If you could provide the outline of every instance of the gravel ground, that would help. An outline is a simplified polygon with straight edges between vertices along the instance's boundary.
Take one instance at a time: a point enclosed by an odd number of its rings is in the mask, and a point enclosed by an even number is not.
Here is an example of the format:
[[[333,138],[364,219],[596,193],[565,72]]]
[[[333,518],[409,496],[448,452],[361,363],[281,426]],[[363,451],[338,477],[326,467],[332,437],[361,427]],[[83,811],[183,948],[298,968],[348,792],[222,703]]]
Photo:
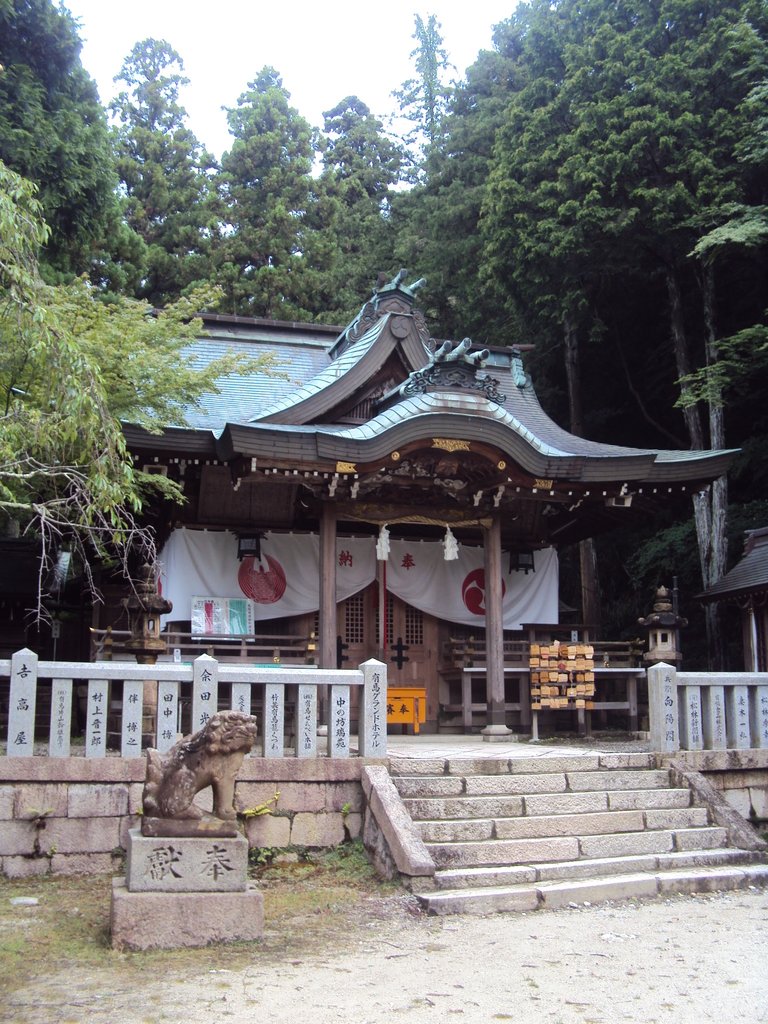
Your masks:
[[[213,1022],[291,1024],[304,1018],[313,1024],[465,1021],[475,1023],[510,1020],[520,1024],[668,1024],[702,1024],[706,1021],[768,1023],[768,892],[747,889],[739,892],[568,908],[557,911],[486,917],[425,917],[409,895],[369,897],[354,906],[330,936],[299,917],[266,934],[264,942],[233,959],[208,951],[183,961],[178,970],[153,971],[150,957],[138,973],[124,954],[108,968],[44,973],[30,990],[16,990],[0,1012],[0,1019],[21,1024],[209,1024]]]

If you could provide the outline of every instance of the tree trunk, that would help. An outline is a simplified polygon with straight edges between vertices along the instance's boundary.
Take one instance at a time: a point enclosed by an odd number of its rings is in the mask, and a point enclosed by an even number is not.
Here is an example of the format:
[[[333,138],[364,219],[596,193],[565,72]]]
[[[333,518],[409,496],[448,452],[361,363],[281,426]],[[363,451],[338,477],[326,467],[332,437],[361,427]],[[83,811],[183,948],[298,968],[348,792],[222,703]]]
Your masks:
[[[574,321],[566,314],[563,326],[566,376],[567,380],[571,432],[582,437],[584,428],[581,388],[580,351],[578,331]],[[593,538],[588,538],[579,543],[579,554],[581,585],[582,622],[591,626],[599,627],[601,623],[601,612],[599,596],[599,581],[597,567],[597,557]]]
[[[706,549],[706,565],[702,568],[705,587],[713,586],[724,574],[727,567],[727,530],[728,486],[727,477],[723,476],[714,481],[710,487],[710,518]],[[718,360],[714,306],[714,272],[711,264],[704,264],[701,281],[705,328],[706,364],[712,367]],[[715,670],[724,670],[726,666],[724,630],[721,605],[717,602],[708,602],[705,609],[711,667]],[[722,397],[719,392],[708,404],[710,444],[713,449],[725,449],[724,413]]]
[[[682,378],[691,373],[692,369],[682,311],[682,301],[678,282],[673,270],[669,268],[666,279],[670,310],[670,328],[678,377]],[[703,428],[698,408],[694,405],[689,405],[682,410],[692,449],[701,451],[705,448]],[[681,383],[681,394],[684,398],[688,390],[686,383]]]
[[[701,572],[703,585],[707,588],[719,579],[725,571],[727,552],[727,480],[723,476],[693,496],[694,515]],[[692,370],[682,313],[682,305],[678,281],[671,269],[667,274],[667,286],[670,305],[670,325],[678,376],[682,378]],[[705,355],[708,366],[717,360],[716,336],[714,322],[714,287],[712,267],[705,267],[701,282],[705,328]],[[723,667],[725,649],[721,616],[717,603],[708,603],[705,613],[709,669],[718,669]],[[710,402],[708,406],[708,422],[711,448],[724,448],[724,427],[722,403]],[[699,410],[694,404],[683,409],[692,449],[705,449],[704,430]],[[681,395],[685,396],[687,389],[685,382],[681,384]]]

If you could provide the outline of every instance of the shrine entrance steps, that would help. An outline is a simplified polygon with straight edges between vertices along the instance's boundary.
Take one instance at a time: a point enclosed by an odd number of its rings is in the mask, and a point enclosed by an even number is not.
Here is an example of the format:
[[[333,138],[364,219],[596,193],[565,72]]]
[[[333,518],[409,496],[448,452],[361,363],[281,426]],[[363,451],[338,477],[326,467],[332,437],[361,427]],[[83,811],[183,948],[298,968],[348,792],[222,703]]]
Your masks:
[[[519,912],[638,897],[735,889],[768,883],[768,860],[764,853],[729,847],[726,829],[712,824],[708,807],[696,805],[691,790],[672,786],[669,769],[656,769],[654,754],[633,753],[553,757],[469,760],[459,759],[440,762],[405,758],[391,758],[389,773],[437,869],[433,878],[414,878],[412,887],[424,907],[433,914]]]

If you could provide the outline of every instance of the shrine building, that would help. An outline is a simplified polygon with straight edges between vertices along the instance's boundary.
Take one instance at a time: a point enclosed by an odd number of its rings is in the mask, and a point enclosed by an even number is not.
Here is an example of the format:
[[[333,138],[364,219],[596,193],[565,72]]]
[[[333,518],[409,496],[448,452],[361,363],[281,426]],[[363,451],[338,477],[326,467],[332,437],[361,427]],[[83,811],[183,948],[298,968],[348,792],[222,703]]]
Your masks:
[[[350,325],[340,329],[204,314],[205,335],[194,346],[195,357],[204,362],[230,351],[274,358],[271,371],[234,374],[180,425],[155,435],[128,424],[124,432],[138,467],[172,477],[182,485],[188,504],[153,510],[161,556],[161,592],[174,606],[163,622],[169,658],[207,652],[257,663],[335,667],[377,658],[388,664],[391,722],[423,730],[482,729],[488,737],[530,727],[532,710],[588,711],[599,705],[600,672],[611,670],[584,630],[559,623],[558,549],[651,513],[661,500],[692,493],[726,472],[734,452],[639,449],[596,443],[568,433],[543,412],[518,349],[477,347],[469,340],[435,342],[417,305],[418,283],[408,286],[403,273],[378,287]],[[94,612],[94,635],[100,644],[117,642],[124,627],[117,590]],[[630,686],[629,717],[637,724],[637,696]]]

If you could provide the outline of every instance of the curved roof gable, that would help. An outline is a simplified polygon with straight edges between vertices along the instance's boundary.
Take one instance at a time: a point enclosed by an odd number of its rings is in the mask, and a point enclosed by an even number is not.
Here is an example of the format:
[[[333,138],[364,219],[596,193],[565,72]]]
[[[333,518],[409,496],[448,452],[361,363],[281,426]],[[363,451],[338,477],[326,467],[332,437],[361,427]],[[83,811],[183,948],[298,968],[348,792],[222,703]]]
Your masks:
[[[707,601],[715,601],[721,599],[743,597],[749,594],[756,594],[768,591],[768,527],[748,532],[743,558],[716,583],[697,597]]]
[[[726,470],[733,453],[728,451],[678,452],[628,448],[587,441],[557,429],[550,434],[534,431],[518,416],[478,394],[442,392],[408,397],[360,425],[271,425],[267,423],[243,427],[229,426],[222,438],[221,457],[228,458],[235,454],[264,457],[292,450],[299,459],[366,464],[385,459],[393,450],[438,436],[482,444],[498,449],[532,476],[597,482],[618,480],[651,482],[694,481],[716,477]]]
[[[301,387],[251,418],[252,423],[305,424],[333,418],[334,410],[354,403],[354,396],[363,391],[395,351],[401,356],[403,380],[412,371],[424,365],[428,357],[429,334],[422,314],[413,308],[413,285],[409,288],[402,285],[402,272],[393,282],[377,290],[355,319],[339,336],[329,352],[332,362]]]

